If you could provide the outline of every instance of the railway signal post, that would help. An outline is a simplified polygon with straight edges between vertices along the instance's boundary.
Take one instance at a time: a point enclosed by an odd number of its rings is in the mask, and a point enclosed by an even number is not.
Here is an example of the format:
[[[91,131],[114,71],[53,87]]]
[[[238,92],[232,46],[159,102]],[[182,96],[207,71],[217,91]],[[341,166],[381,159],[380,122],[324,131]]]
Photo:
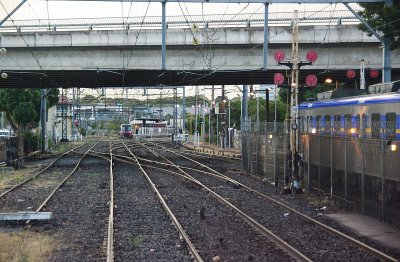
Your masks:
[[[281,51],[277,51],[274,56],[274,58],[279,65],[284,65],[290,68],[291,72],[291,77],[290,94],[291,98],[290,105],[291,103],[290,126],[290,144],[289,151],[286,155],[286,163],[291,171],[292,182],[293,184],[291,188],[289,185],[289,177],[284,173],[285,179],[284,192],[290,192],[290,190],[297,192],[301,189],[300,180],[300,167],[302,163],[301,157],[299,153],[299,132],[298,125],[299,127],[298,105],[299,83],[299,72],[301,67],[307,65],[312,65],[317,60],[318,56],[316,52],[312,50],[307,53],[306,55],[308,62],[299,61],[298,52],[298,14],[296,9],[294,13],[292,32],[292,61],[281,62],[285,59],[285,54]],[[316,83],[316,77],[309,75],[306,80],[308,86],[314,86]]]

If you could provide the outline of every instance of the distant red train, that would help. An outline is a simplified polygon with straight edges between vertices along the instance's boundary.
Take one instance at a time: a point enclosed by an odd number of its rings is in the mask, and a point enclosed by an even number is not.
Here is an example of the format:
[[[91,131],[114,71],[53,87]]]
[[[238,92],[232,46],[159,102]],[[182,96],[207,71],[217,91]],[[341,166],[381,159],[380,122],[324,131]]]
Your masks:
[[[121,138],[132,138],[133,136],[132,129],[132,125],[130,124],[122,124],[120,128],[120,132]]]

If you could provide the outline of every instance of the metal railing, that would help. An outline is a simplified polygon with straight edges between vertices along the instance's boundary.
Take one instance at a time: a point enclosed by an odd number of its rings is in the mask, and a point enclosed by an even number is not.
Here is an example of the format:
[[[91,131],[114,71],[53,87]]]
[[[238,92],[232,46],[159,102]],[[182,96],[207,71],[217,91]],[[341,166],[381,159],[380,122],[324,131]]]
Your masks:
[[[125,17],[91,18],[50,19],[9,20],[0,27],[0,31],[49,31],[84,30],[117,30],[152,29],[161,29],[161,16],[147,16],[145,17]],[[173,16],[166,16],[167,28],[192,28],[196,30],[204,28],[239,27],[264,26],[264,13],[242,13],[240,14],[221,14],[199,15]],[[358,19],[348,10],[338,10],[334,11],[323,11],[317,12],[309,11],[299,12],[299,25],[312,24],[322,24],[331,25],[357,23]],[[293,16],[293,12],[276,12],[269,14],[269,25],[275,25],[290,26],[292,21]]]
[[[304,164],[300,168],[301,185],[309,191],[315,188],[327,192],[331,195],[354,202],[357,209],[363,213],[384,218],[391,222],[400,223],[393,218],[400,216],[400,140],[395,140],[355,137],[348,135],[315,134],[302,132],[299,138],[299,152]],[[267,123],[247,122],[242,134],[242,150],[243,166],[245,170],[263,177],[277,185],[283,185],[286,176],[291,180],[291,164],[288,160],[290,139],[288,125],[284,123],[277,123],[274,130],[274,123]],[[392,145],[396,145],[398,150],[393,150]]]

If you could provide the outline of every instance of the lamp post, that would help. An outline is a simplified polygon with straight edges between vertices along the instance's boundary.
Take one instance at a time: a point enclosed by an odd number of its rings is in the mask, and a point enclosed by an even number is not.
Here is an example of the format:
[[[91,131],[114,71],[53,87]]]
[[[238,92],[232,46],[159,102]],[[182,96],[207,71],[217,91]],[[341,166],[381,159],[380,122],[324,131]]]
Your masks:
[[[231,121],[230,117],[230,113],[231,109],[230,104],[230,100],[228,100],[228,148],[231,148],[231,133],[230,129],[231,124],[230,119]]]
[[[208,137],[210,146],[211,144],[211,107],[208,111],[209,121],[208,120],[209,124],[209,139]]]

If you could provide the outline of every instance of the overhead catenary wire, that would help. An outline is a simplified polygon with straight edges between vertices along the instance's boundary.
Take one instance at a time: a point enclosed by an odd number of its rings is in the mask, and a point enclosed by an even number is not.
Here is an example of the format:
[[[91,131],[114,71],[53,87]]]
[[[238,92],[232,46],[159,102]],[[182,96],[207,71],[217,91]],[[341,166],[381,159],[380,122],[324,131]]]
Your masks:
[[[140,26],[139,31],[136,36],[134,46],[136,46],[140,35],[141,33],[142,28],[145,20],[147,16],[147,13],[149,9],[150,3],[151,3],[150,0],[149,0],[146,8],[145,13],[142,19]],[[128,62],[127,63],[126,68],[129,68],[129,64],[130,64],[133,54],[133,50],[131,50]]]
[[[39,61],[35,54],[33,52],[26,40],[23,36],[19,29],[18,31],[17,29],[18,34],[21,38],[31,54],[38,65],[42,72],[41,74],[45,77],[50,80],[50,82],[58,87],[60,87],[57,83],[46,74],[45,71]],[[4,5],[0,0],[0,3],[2,7],[6,13],[8,16],[9,14],[9,13],[7,9],[6,9]],[[10,20],[15,24],[13,19],[10,16]]]

